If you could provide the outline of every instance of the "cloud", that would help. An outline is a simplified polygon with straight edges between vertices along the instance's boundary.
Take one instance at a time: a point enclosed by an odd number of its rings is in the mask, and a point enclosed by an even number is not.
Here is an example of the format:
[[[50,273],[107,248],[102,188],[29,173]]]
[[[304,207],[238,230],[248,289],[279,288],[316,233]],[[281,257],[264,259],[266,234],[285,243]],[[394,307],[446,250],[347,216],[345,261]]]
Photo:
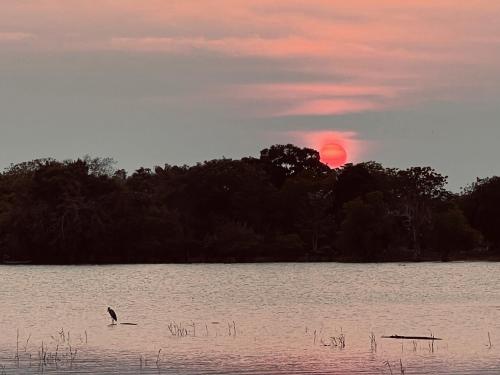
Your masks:
[[[91,56],[105,52],[117,52],[142,56],[159,55],[197,59],[215,55],[228,70],[242,61],[259,59],[266,63],[269,78],[285,70],[290,75],[315,74],[317,81],[285,82],[280,86],[272,79],[262,77],[260,69],[249,67],[238,75],[228,75],[223,83],[227,102],[248,101],[248,112],[241,112],[252,115],[265,113],[270,116],[333,115],[380,110],[447,98],[467,99],[468,93],[489,87],[500,74],[500,47],[496,35],[500,35],[500,4],[489,0],[435,0],[431,1],[413,0],[354,0],[349,2],[338,0],[312,0],[305,2],[292,2],[288,0],[208,0],[201,6],[197,0],[106,0],[97,4],[83,0],[46,0],[33,2],[7,0],[2,5],[0,23],[5,30],[26,30],[22,32],[0,31],[0,42],[4,48],[23,48],[36,53],[47,50],[69,53],[84,52]],[[222,86],[203,86],[207,80],[200,80],[200,87],[192,93],[221,91]],[[262,104],[261,109],[255,108],[255,103]],[[275,110],[269,110],[270,104],[275,105]],[[478,71],[486,72],[478,78]],[[245,94],[234,95],[239,90]]]
[[[275,116],[291,116],[332,115],[338,115],[368,111],[380,108],[376,103],[365,100],[330,99],[324,99],[322,100],[310,100],[295,104],[292,108],[279,112],[275,113]]]
[[[298,56],[327,56],[329,48],[321,43],[312,41],[304,38],[296,37],[269,39],[259,37],[208,39],[203,37],[191,38],[151,37],[121,37],[119,38],[112,38],[110,42],[110,48],[120,50],[124,50],[179,53],[183,54],[194,53],[201,50],[221,53],[230,56],[257,56],[287,58]]]
[[[18,42],[23,41],[30,40],[35,38],[35,35],[30,33],[20,32],[0,32],[0,42]]]
[[[335,84],[307,82],[309,83],[291,83],[257,84],[244,85],[234,90],[234,96],[243,100],[251,100],[263,102],[274,103],[267,115],[279,117],[284,116],[338,115],[376,110],[387,108],[392,99],[398,96],[399,92],[404,91],[405,87],[377,86],[367,86],[359,84]]]
[[[255,84],[245,85],[240,88],[240,94],[244,96],[273,98],[274,97],[295,99],[326,97],[351,97],[368,96],[391,97],[396,95],[399,89],[391,86],[370,86],[358,84],[320,83],[305,82],[303,83],[281,83]]]

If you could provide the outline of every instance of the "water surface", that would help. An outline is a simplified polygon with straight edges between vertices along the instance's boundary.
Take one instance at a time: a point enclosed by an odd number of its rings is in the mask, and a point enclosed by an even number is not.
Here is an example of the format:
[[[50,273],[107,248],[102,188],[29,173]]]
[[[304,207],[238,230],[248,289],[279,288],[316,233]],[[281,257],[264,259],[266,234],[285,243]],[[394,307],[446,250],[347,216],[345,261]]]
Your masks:
[[[60,266],[0,266],[0,374],[52,373],[257,374],[391,374],[399,374],[401,364],[408,374],[499,374],[500,368],[500,264],[490,263],[348,264],[289,264]],[[428,342],[400,341],[380,338],[391,334],[408,335],[434,335],[444,339],[432,345]],[[137,326],[111,325],[106,306],[113,306],[120,322],[137,323]],[[341,336],[345,338],[345,347],[335,346]],[[376,347],[369,337],[374,333]]]

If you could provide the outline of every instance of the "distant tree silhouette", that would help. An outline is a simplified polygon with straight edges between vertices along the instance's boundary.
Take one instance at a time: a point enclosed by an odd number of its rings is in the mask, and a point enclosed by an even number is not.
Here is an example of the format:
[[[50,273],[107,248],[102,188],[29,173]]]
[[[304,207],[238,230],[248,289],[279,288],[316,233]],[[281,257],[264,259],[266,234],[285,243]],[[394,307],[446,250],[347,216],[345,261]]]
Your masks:
[[[467,250],[476,247],[480,241],[480,233],[471,227],[462,211],[455,205],[434,214],[433,227],[431,232],[433,247],[441,253],[441,257],[444,261],[449,260],[452,253]]]
[[[499,219],[500,195],[500,179],[496,177],[476,181],[459,196],[445,190],[446,178],[429,167],[415,167],[404,170],[386,168],[375,162],[348,164],[335,170],[321,163],[318,151],[289,144],[272,146],[263,150],[258,158],[247,157],[240,160],[222,159],[208,161],[191,166],[162,166],[140,168],[130,174],[123,170],[116,170],[114,159],[86,157],[75,160],[40,159],[12,165],[0,174],[0,261],[30,260],[35,263],[67,264],[72,263],[292,261],[323,260],[379,261],[416,259],[450,259],[480,255],[483,244],[500,251]]]
[[[426,231],[430,230],[434,206],[440,202],[449,198],[450,194],[445,188],[447,177],[440,174],[430,167],[413,167],[408,169],[396,172],[396,194],[401,203],[401,214],[407,217],[411,241],[411,247],[414,251],[414,258],[418,260],[421,256],[423,237]]]
[[[285,145],[274,145],[261,151],[260,156],[260,161],[264,163],[265,170],[270,175],[271,179],[276,186],[280,187],[288,177],[295,176],[307,170],[312,177],[317,177],[329,172],[330,168],[321,162],[319,152],[309,148],[300,148],[291,144]]]
[[[387,204],[384,201],[382,192],[376,191],[368,193],[362,197],[358,197],[348,202],[344,205],[345,215],[345,219],[342,223],[338,238],[338,245],[343,255],[349,259],[368,261],[384,260],[384,252],[390,247],[393,231],[394,221],[390,214]]]
[[[465,214],[472,226],[481,232],[491,247],[500,252],[500,177],[495,176],[490,178],[479,179],[464,190],[461,201],[461,205]]]

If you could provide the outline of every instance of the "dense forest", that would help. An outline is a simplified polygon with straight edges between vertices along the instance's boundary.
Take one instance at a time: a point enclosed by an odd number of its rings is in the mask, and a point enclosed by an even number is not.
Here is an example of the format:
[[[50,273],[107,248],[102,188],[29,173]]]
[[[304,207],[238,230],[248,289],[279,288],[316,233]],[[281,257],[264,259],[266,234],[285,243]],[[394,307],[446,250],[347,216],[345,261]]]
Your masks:
[[[90,158],[62,161],[43,159],[12,165],[0,174],[0,260],[7,262],[26,261],[57,264],[78,263],[179,262],[322,261],[385,261],[473,259],[500,259],[500,177],[479,179],[456,195],[446,190],[447,178],[429,167],[414,167],[403,170],[388,168],[372,161],[331,169],[321,162],[317,151],[292,145],[275,145],[261,151],[259,158],[247,157],[240,160],[223,159],[207,161],[193,166],[170,166],[139,169],[128,176],[125,170],[116,170],[112,159]]]

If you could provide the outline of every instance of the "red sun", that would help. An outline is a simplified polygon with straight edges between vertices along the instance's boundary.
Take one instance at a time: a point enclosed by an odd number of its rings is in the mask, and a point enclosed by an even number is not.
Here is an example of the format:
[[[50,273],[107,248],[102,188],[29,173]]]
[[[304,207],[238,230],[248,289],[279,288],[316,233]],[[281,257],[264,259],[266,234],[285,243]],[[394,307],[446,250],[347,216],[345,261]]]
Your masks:
[[[347,160],[347,154],[345,149],[340,145],[336,143],[330,143],[323,146],[320,151],[320,157],[322,162],[333,168],[339,167],[345,164]]]

